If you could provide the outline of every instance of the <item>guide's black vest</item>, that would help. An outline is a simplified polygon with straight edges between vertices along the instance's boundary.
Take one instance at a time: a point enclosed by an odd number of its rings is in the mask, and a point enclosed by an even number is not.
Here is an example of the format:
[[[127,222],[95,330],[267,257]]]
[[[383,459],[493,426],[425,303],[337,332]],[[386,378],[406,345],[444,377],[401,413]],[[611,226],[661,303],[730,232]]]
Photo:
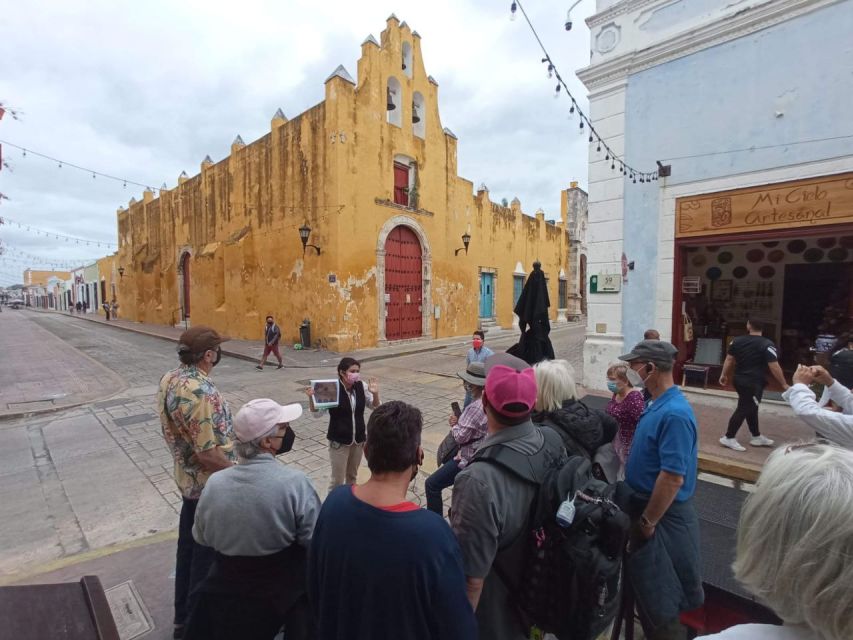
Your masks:
[[[351,408],[350,396],[346,391],[341,382],[339,389],[339,406],[329,410],[330,421],[327,434],[327,440],[345,445],[353,444],[353,417],[355,421],[355,443],[363,443],[366,438],[366,432],[364,418],[364,413],[366,402],[363,384],[360,380],[353,385],[356,401],[355,412]]]

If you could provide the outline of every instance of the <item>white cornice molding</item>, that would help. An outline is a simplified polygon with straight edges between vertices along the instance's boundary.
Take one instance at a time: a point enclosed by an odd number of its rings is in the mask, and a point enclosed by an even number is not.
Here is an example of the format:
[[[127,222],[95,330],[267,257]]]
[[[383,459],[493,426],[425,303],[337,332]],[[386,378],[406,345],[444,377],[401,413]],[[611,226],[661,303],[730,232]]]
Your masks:
[[[779,0],[733,15],[728,15],[695,30],[685,32],[642,50],[627,53],[607,61],[587,67],[577,72],[579,78],[591,92],[604,84],[611,83],[632,74],[756,32],[828,6],[850,0]],[[625,0],[602,14],[618,10],[623,13],[660,0]],[[598,16],[594,16],[596,25]]]
[[[589,17],[586,22],[591,31],[593,27],[599,26],[620,16],[636,10],[642,9],[651,4],[662,1],[660,0],[622,0],[604,11]]]

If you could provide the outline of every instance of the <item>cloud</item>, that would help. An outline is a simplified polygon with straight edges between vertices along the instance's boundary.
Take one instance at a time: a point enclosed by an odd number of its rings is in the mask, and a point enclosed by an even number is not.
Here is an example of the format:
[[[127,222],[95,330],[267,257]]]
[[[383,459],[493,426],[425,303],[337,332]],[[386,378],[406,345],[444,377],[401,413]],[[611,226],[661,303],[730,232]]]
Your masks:
[[[249,142],[267,133],[271,116],[279,106],[292,118],[324,99],[323,79],[340,63],[355,76],[361,41],[371,32],[378,38],[390,10],[420,33],[426,71],[438,80],[441,123],[459,136],[459,173],[476,184],[486,182],[494,199],[519,197],[527,213],[542,207],[550,219],[559,216],[559,193],[572,179],[586,183],[587,140],[568,117],[568,98],[553,99],[554,80],[548,80],[538,47],[523,20],[509,21],[509,2],[478,0],[409,0],[318,3],[306,0],[244,0],[239,3],[153,0],[143,3],[103,0],[75,3],[33,0],[4,15],[0,30],[4,51],[0,81],[0,100],[25,111],[22,121],[0,120],[0,138],[77,164],[154,186],[174,186],[181,171],[195,174],[207,153],[216,161],[226,156],[237,133]],[[0,170],[0,190],[12,199],[0,203],[0,214],[58,233],[115,243],[116,209],[141,196],[141,189],[98,178],[3,147],[14,171]],[[530,16],[579,100],[586,93],[573,71],[588,64],[589,37],[582,19],[594,11],[594,1],[587,0],[573,13],[575,28],[569,34],[563,30],[564,8],[549,2],[529,3]],[[7,246],[54,259],[88,259],[102,254],[104,250],[37,236],[7,225],[0,227],[0,238]],[[19,271],[19,265],[0,259],[0,272]]]

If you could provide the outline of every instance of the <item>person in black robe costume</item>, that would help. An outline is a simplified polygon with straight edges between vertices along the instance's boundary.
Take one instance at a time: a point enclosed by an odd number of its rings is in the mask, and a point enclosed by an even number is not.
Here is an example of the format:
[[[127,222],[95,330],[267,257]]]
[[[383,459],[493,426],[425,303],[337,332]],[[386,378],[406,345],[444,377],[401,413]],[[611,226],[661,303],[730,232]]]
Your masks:
[[[519,327],[521,331],[521,336],[519,342],[507,351],[533,365],[543,360],[551,360],[555,358],[553,347],[549,338],[550,326],[548,311],[550,304],[545,275],[541,268],[541,263],[537,260],[533,265],[533,270],[528,277],[514,310],[519,319]]]

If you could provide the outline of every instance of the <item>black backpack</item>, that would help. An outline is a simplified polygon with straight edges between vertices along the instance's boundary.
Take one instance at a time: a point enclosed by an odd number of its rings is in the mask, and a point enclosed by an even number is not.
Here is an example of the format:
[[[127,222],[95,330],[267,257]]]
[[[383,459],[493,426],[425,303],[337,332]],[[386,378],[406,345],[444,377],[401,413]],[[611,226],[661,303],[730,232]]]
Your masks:
[[[536,454],[529,456],[502,445],[494,445],[478,451],[471,461],[493,464],[538,488],[527,524],[517,539],[499,551],[494,564],[496,571],[509,590],[511,600],[525,629],[534,626],[563,640],[592,640],[605,631],[618,612],[620,604],[620,578],[623,554],[631,520],[613,501],[617,486],[603,482],[592,477],[590,460],[580,456],[572,456],[561,466],[548,467],[547,445],[562,447],[561,437],[548,427],[541,429],[547,443]],[[568,495],[574,496],[575,514],[571,526],[564,528],[555,520],[558,508]]]

